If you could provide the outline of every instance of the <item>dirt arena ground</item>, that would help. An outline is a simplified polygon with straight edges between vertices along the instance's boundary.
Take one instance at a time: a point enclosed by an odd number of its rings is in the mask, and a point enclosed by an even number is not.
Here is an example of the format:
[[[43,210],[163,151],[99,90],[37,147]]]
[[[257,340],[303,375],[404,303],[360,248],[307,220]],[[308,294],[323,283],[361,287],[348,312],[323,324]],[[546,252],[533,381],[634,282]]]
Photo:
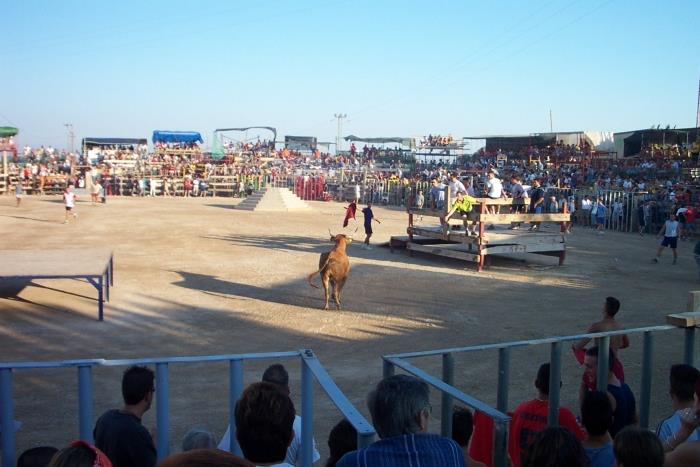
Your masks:
[[[0,198],[0,234],[3,249],[62,249],[103,247],[114,250],[116,283],[102,323],[96,320],[95,290],[86,282],[66,280],[0,284],[0,361],[13,361],[180,356],[313,349],[339,386],[366,415],[365,394],[381,376],[383,354],[580,333],[599,316],[604,297],[614,295],[623,302],[619,320],[629,327],[663,324],[668,313],[685,311],[688,290],[699,289],[691,243],[681,243],[679,264],[673,267],[668,251],[657,265],[650,263],[658,241],[652,237],[608,232],[603,237],[579,228],[569,237],[566,265],[558,267],[554,258],[542,257],[536,264],[502,259],[478,275],[473,264],[422,255],[413,256],[380,248],[369,251],[350,245],[352,272],[344,292],[344,311],[322,311],[322,291],[308,287],[305,277],[316,269],[319,253],[330,248],[327,229],[339,232],[344,212],[340,203],[313,203],[310,213],[256,213],[232,209],[238,201],[224,198],[189,199],[111,198],[105,206],[78,202],[78,223],[63,224],[63,207],[58,197],[27,197],[17,209],[11,195]],[[15,371],[15,418],[24,424],[17,433],[18,453],[30,446],[50,444],[60,446],[77,437],[77,380],[75,370]],[[171,449],[176,449],[188,427],[204,423],[220,438],[227,424],[228,366],[223,364],[172,366],[170,376]],[[491,404],[496,404],[496,351],[456,358],[456,386]],[[655,425],[670,409],[667,390],[667,367],[683,358],[682,332],[670,332],[657,336],[651,423]],[[538,365],[548,359],[549,347],[540,346],[512,352],[510,407],[534,395],[533,382]],[[94,416],[120,404],[120,368],[98,368],[94,373]],[[401,210],[376,207],[375,244],[406,232],[406,215]],[[324,458],[327,434],[340,415],[316,386],[314,432]],[[574,408],[581,371],[568,351],[564,358],[562,403]],[[641,337],[636,335],[622,357],[632,390],[639,396]],[[245,365],[247,382],[256,381],[269,361]],[[287,361],[299,410],[299,363]],[[418,365],[439,376],[439,358],[415,360]],[[433,430],[439,430],[439,396],[435,390]],[[144,416],[147,427],[155,424],[155,407]]]

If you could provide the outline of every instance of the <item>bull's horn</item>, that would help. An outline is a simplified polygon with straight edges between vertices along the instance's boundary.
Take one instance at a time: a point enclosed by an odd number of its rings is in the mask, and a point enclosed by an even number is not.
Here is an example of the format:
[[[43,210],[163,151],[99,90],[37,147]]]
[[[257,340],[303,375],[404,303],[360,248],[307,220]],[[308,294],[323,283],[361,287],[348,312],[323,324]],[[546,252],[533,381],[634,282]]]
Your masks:
[[[333,235],[332,233],[330,229],[330,227],[328,230],[331,237],[335,237],[334,233]]]

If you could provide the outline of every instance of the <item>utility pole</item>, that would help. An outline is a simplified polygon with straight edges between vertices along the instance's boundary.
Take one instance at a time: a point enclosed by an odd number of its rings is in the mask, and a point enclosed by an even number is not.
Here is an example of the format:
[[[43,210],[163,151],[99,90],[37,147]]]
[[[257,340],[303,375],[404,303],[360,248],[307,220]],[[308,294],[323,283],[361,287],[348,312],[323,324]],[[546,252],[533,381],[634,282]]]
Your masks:
[[[698,93],[698,101],[697,105],[696,122],[696,128],[700,128],[700,80],[699,78]],[[697,131],[700,133],[700,130]]]
[[[68,132],[67,139],[68,137],[68,145],[69,153],[73,153],[74,151],[74,138],[75,136],[73,130],[73,124],[69,123],[64,124]]]
[[[550,108],[549,112],[550,128],[550,133],[554,132],[553,131],[553,124],[552,115],[552,111]]]
[[[346,118],[347,118],[347,114],[337,113],[333,115],[335,116],[333,117],[337,119],[337,129],[336,150],[336,154],[340,153],[341,148],[342,132],[342,120]]]

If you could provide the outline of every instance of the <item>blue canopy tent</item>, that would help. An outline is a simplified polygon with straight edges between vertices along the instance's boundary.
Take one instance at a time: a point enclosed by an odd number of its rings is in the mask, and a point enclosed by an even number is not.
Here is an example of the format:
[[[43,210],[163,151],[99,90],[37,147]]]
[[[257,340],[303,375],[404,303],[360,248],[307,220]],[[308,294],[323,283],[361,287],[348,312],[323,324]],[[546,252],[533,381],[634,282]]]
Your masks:
[[[199,132],[189,131],[172,131],[154,130],[153,132],[152,141],[154,144],[159,142],[162,143],[194,143],[196,142],[203,143],[203,140]]]

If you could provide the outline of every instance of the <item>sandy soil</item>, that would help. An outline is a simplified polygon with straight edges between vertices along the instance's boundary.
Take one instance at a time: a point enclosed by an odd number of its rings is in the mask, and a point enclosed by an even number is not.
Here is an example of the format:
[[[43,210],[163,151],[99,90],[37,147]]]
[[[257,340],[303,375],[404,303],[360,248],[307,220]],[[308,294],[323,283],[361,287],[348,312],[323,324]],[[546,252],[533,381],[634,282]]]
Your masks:
[[[18,209],[9,195],[0,199],[0,234],[4,249],[111,248],[115,255],[115,286],[102,323],[96,320],[95,290],[85,282],[66,280],[0,284],[0,361],[14,361],[175,356],[313,349],[341,388],[365,414],[364,396],[381,375],[382,354],[571,334],[584,331],[599,316],[604,296],[615,295],[624,304],[618,319],[629,327],[663,324],[668,313],[685,311],[688,290],[699,288],[691,243],[681,243],[679,264],[672,267],[668,251],[657,266],[649,262],[658,243],[654,238],[608,232],[600,237],[588,230],[576,229],[569,239],[566,265],[558,267],[554,258],[544,258],[536,264],[500,259],[484,272],[476,273],[474,264],[378,248],[368,251],[350,245],[352,271],[344,292],[344,311],[322,311],[322,291],[308,287],[305,277],[317,267],[319,253],[329,248],[328,229],[340,232],[344,206],[336,203],[313,203],[310,213],[271,214],[233,210],[238,199],[187,199],[113,198],[104,206],[78,202],[78,222],[65,225],[59,197],[26,198]],[[14,373],[15,417],[24,424],[17,435],[19,451],[40,444],[62,445],[77,436],[77,379],[74,370],[17,371]],[[205,423],[220,437],[227,424],[227,364],[173,366],[170,373],[172,444],[174,450],[189,427]],[[495,405],[497,352],[457,356],[456,386]],[[682,333],[677,331],[657,336],[651,423],[656,424],[670,409],[666,386],[668,366],[682,359]],[[548,359],[549,347],[543,346],[512,351],[510,407],[534,395],[533,382],[538,365]],[[94,416],[120,404],[120,368],[99,368],[94,377]],[[316,438],[325,456],[327,433],[340,416],[316,386],[314,426]],[[406,215],[399,210],[376,207],[375,214],[383,223],[374,227],[376,244],[405,233]],[[623,357],[631,387],[639,396],[641,336],[635,336]],[[574,407],[580,370],[569,353],[565,354],[562,403]],[[247,382],[256,381],[269,361],[245,365]],[[299,404],[299,363],[289,360],[295,403]],[[439,357],[414,361],[439,376]],[[155,425],[155,409],[146,414],[145,425]],[[439,430],[439,409],[432,427]],[[440,398],[433,390],[435,408]]]

